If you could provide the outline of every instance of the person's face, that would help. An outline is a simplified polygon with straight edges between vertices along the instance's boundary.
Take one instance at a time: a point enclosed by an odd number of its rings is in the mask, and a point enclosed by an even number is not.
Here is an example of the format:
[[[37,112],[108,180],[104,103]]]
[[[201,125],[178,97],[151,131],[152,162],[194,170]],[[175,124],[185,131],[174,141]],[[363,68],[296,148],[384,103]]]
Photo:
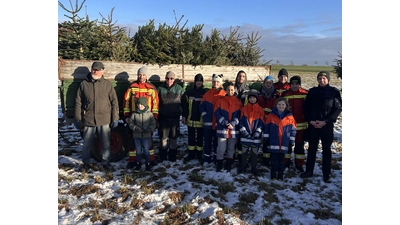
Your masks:
[[[294,83],[292,83],[290,84],[291,90],[295,92],[299,90],[300,85],[296,82]]]
[[[251,104],[255,104],[257,100],[258,99],[254,96],[250,96],[248,99],[248,100]]]
[[[324,76],[320,76],[317,78],[318,82],[319,86],[325,87],[323,86],[325,86],[329,83],[328,79]]]
[[[169,87],[173,85],[175,78],[171,77],[167,77],[165,78],[167,86]]]
[[[102,76],[104,72],[104,70],[102,70],[92,69],[91,72],[92,78],[96,80],[102,77]]]
[[[228,96],[233,96],[234,94],[234,86],[231,86],[231,85],[227,87],[226,90]]]
[[[141,73],[139,74],[138,75],[138,80],[141,84],[142,83],[146,82],[147,76],[146,74]]]
[[[217,81],[212,81],[212,86],[216,89],[221,88],[221,82]]]
[[[272,80],[268,80],[264,82],[264,86],[269,89],[270,88],[271,88],[273,84]]]
[[[280,75],[282,76],[278,76],[280,77],[278,78],[280,83],[286,83],[288,79],[288,77],[284,75]]]
[[[238,77],[238,82],[241,83],[239,84],[244,83],[245,79],[245,72],[244,74],[243,72],[239,74]]]
[[[195,85],[197,89],[198,88],[199,88],[203,85],[203,81],[196,81]]]
[[[279,113],[283,113],[281,112],[285,111],[286,107],[286,105],[284,101],[279,101],[276,106],[278,110]]]
[[[145,106],[139,103],[137,103],[138,109],[143,110],[145,109]]]

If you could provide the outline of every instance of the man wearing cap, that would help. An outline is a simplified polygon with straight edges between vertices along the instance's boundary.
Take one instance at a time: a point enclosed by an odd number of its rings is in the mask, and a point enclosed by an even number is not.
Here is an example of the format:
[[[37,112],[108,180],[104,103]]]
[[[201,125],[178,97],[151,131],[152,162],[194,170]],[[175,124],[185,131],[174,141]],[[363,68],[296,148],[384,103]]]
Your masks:
[[[84,140],[82,152],[83,171],[89,170],[90,156],[90,150],[93,144],[93,139],[96,131],[102,143],[102,162],[101,162],[103,169],[108,170],[112,169],[111,165],[109,164],[111,128],[115,128],[118,124],[119,116],[119,109],[117,95],[110,81],[106,80],[103,75],[104,71],[104,66],[102,62],[93,62],[90,73],[87,75],[86,79],[81,82],[75,100],[75,125],[79,130],[83,125],[83,140]]]
[[[290,83],[287,82],[288,78],[288,73],[286,69],[284,68],[282,68],[278,73],[278,80],[275,84],[274,82],[274,87],[277,91],[279,96],[281,96],[283,92],[290,89]]]
[[[213,160],[216,164],[216,152],[218,144],[218,140],[216,134],[216,119],[214,114],[216,101],[217,101],[219,97],[226,95],[226,91],[223,89],[222,82],[223,74],[212,74],[212,89],[208,90],[203,97],[200,106],[200,110],[203,121],[204,139],[204,151],[203,157],[204,163],[210,164]],[[214,155],[214,159],[212,159],[212,155]]]
[[[165,76],[165,82],[161,85],[157,89],[159,96],[159,130],[160,144],[159,148],[160,162],[162,162],[168,159],[169,161],[174,162],[176,161],[177,151],[177,142],[178,132],[180,128],[180,118],[182,114],[181,101],[182,96],[184,92],[183,88],[179,84],[175,83],[175,73],[172,71],[168,71]]]
[[[304,115],[305,118],[308,123],[307,136],[309,144],[306,163],[306,171],[299,176],[305,178],[312,177],[316,158],[316,153],[318,148],[319,140],[321,140],[322,148],[322,161],[323,181],[327,183],[331,182],[330,176],[331,170],[331,160],[332,156],[331,147],[333,140],[334,123],[335,123],[342,110],[342,100],[340,92],[338,89],[329,85],[330,75],[328,71],[322,71],[317,74],[318,86],[310,89],[303,105]]]
[[[124,112],[125,122],[128,124],[131,113],[136,110],[136,104],[137,100],[141,97],[146,97],[148,101],[147,104],[149,108],[149,111],[153,113],[155,119],[158,120],[158,103],[159,105],[158,93],[156,89],[153,85],[149,83],[147,79],[148,71],[146,66],[143,66],[138,69],[137,74],[137,80],[133,82],[130,86],[126,91],[124,95],[123,102],[123,108]],[[132,139],[131,141],[129,151],[128,163],[127,168],[129,169],[133,168],[136,164],[136,151]],[[150,161],[152,165],[155,165],[155,159],[153,141],[151,137],[150,150]]]
[[[200,103],[204,95],[208,89],[205,89],[203,84],[204,80],[201,72],[194,77],[194,87],[186,91],[182,98],[182,123],[188,126],[188,156],[184,160],[185,163],[193,159],[197,158],[201,164],[203,160],[203,144],[204,140],[203,125],[203,121],[200,112]]]
[[[304,141],[304,137],[306,129],[308,124],[304,117],[303,110],[303,104],[306,97],[308,93],[308,90],[301,88],[301,77],[296,75],[290,78],[290,85],[292,87],[288,90],[282,93],[282,97],[285,97],[288,101],[292,112],[296,122],[296,133],[294,151],[295,165],[296,169],[300,172],[304,172],[303,168],[305,159]],[[292,150],[293,146],[289,146],[288,154],[285,154],[285,167],[289,167],[292,164],[291,159]]]

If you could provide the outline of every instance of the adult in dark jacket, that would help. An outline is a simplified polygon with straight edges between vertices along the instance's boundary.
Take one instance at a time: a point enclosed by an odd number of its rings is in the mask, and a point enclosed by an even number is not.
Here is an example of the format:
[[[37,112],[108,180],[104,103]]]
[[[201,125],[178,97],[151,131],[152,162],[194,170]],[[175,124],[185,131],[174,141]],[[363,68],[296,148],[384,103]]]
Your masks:
[[[181,103],[181,99],[184,92],[183,88],[178,84],[175,83],[175,73],[172,71],[168,71],[165,77],[165,81],[162,85],[158,87],[157,91],[159,95],[159,116],[158,114],[159,127],[160,147],[159,145],[160,162],[167,160],[167,156],[169,161],[174,162],[176,161],[177,151],[178,146],[177,145],[178,130],[180,129],[180,118],[182,114]]]
[[[307,134],[309,145],[306,163],[306,171],[300,175],[303,178],[312,177],[315,164],[316,154],[319,141],[321,138],[322,148],[322,162],[323,178],[324,182],[329,183],[331,182],[330,176],[331,170],[331,157],[332,159],[331,145],[333,141],[333,134],[334,124],[336,121],[342,110],[342,102],[341,95],[338,89],[329,85],[330,75],[328,71],[322,71],[317,74],[318,86],[310,89],[303,105],[304,115],[305,118],[308,123],[308,129]]]
[[[90,149],[92,148],[94,135],[97,133],[102,143],[102,165],[104,170],[111,170],[111,165],[109,164],[110,148],[110,144],[111,128],[118,126],[119,114],[119,109],[117,95],[110,81],[106,80],[103,75],[104,71],[104,66],[102,62],[93,62],[90,73],[87,75],[86,79],[81,82],[75,100],[75,125],[79,130],[83,125],[83,140],[84,140],[82,152],[83,170],[85,171],[89,170],[90,156]]]
[[[203,159],[203,144],[204,138],[203,125],[203,121],[200,112],[200,103],[204,95],[208,89],[205,89],[203,84],[204,80],[202,74],[198,73],[194,78],[194,87],[186,91],[182,97],[182,123],[188,126],[188,156],[183,160],[186,162],[196,158],[202,163]]]

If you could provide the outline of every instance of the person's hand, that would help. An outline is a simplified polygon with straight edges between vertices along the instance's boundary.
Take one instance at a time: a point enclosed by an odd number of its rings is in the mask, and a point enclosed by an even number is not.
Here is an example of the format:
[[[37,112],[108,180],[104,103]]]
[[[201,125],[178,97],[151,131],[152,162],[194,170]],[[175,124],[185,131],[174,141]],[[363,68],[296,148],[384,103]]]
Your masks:
[[[260,133],[259,132],[255,132],[253,135],[254,138],[259,138],[260,137]]]
[[[141,132],[143,132],[143,129],[137,126],[135,126],[134,129],[134,131]]]
[[[125,120],[125,122],[129,124],[129,122],[130,118],[128,117],[126,117]]]
[[[115,121],[111,123],[110,126],[111,129],[116,128],[118,125],[119,121]]]
[[[228,129],[233,129],[234,128],[232,124],[228,123],[227,126]]]
[[[82,124],[80,120],[75,120],[74,123],[74,125],[77,130],[81,130],[83,125]]]
[[[182,124],[186,125],[187,122],[185,117],[182,117]]]

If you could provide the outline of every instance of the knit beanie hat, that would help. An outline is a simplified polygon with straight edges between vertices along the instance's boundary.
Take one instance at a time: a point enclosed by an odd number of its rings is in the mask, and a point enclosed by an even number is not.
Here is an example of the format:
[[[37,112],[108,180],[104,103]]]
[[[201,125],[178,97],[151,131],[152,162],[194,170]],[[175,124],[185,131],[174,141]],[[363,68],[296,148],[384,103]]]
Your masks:
[[[221,83],[222,83],[223,74],[213,74],[212,77],[212,81],[217,81]]]
[[[296,75],[296,76],[291,77],[290,80],[290,84],[295,83],[299,83],[297,84],[301,85],[301,77]]]
[[[145,66],[143,66],[139,68],[137,72],[137,74],[142,74],[140,73],[147,75],[147,67]]]
[[[264,80],[264,84],[267,80],[272,80],[270,81],[274,82],[273,79],[273,77],[271,76],[266,76]]]
[[[251,89],[248,93],[248,98],[251,96],[253,96],[257,99],[259,95],[259,92],[255,89]]]
[[[194,78],[194,82],[199,81],[205,82],[204,81],[203,77],[201,73],[197,74]]]
[[[322,71],[318,73],[317,78],[317,80],[319,76],[325,76],[328,80],[329,83],[330,79],[330,73],[327,71]]]
[[[146,107],[147,107],[147,103],[148,101],[146,97],[140,97],[137,101],[137,103],[139,103]]]
[[[288,78],[288,73],[286,69],[284,68],[282,68],[278,73],[278,78],[283,75],[287,76]]]

